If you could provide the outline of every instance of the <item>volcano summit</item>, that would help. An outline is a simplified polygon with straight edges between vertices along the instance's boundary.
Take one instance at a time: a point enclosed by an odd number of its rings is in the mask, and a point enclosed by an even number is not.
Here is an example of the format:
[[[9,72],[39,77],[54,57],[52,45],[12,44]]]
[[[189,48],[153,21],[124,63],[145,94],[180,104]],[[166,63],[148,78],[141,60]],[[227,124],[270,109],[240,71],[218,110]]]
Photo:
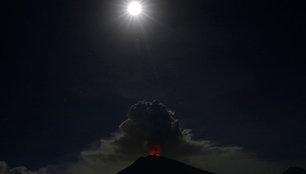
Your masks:
[[[213,174],[213,173],[206,171],[201,170],[197,168],[190,166],[178,161],[163,157],[155,156],[150,155],[150,156],[145,157],[141,157],[128,167],[117,173],[118,174],[161,174],[165,173],[182,174]]]

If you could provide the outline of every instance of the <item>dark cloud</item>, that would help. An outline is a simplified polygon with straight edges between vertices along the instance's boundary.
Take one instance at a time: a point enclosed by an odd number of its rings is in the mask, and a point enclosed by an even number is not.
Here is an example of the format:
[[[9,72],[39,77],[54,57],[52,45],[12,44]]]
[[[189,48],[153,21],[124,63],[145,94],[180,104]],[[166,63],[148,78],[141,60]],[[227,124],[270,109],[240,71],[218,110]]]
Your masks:
[[[121,124],[120,128],[127,137],[137,137],[139,144],[143,144],[147,149],[155,145],[159,145],[162,147],[168,146],[172,144],[176,144],[182,137],[182,133],[179,127],[178,120],[173,119],[174,112],[167,109],[165,105],[156,100],[157,101],[151,102],[141,101],[131,107],[131,108],[127,115],[128,119]]]
[[[148,150],[158,144],[162,149],[162,155],[174,159],[181,161],[196,167],[220,174],[244,174],[242,173],[256,174],[260,173],[279,174],[286,169],[288,165],[275,164],[271,162],[258,159],[255,154],[246,152],[240,147],[220,147],[216,146],[210,141],[200,140],[192,140],[192,134],[190,129],[181,130],[178,120],[174,119],[174,112],[157,100],[152,102],[145,101],[141,101],[131,107],[127,115],[128,118],[119,126],[119,130],[113,134],[111,138],[101,140],[99,147],[81,152],[81,158],[78,162],[66,166],[64,170],[63,169],[50,173],[65,174],[113,174],[126,167],[136,160],[139,157],[149,155]],[[40,171],[32,173],[23,167],[12,169],[5,173],[8,169],[6,163],[1,162],[0,165],[0,171],[5,174],[45,174],[46,170],[42,168]]]
[[[5,174],[7,170],[8,166],[7,166],[6,162],[2,161],[0,161],[0,174]]]
[[[42,168],[37,171],[31,171],[26,168],[27,167],[22,166],[9,169],[9,168],[6,162],[2,161],[0,161],[0,174],[48,174],[48,169],[46,168]]]

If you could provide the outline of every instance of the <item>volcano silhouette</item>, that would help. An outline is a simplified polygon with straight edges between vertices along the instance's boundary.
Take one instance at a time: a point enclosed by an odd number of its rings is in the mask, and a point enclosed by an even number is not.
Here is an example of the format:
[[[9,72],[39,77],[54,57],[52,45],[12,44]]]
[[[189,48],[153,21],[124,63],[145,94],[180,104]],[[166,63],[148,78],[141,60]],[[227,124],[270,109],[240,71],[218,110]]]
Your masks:
[[[150,156],[152,155],[145,157],[141,157],[128,167],[117,173],[118,174],[161,174],[165,173],[170,174],[168,173],[181,174],[214,174],[212,173],[207,171],[201,170],[191,166],[185,164],[181,162],[163,157],[155,156]]]

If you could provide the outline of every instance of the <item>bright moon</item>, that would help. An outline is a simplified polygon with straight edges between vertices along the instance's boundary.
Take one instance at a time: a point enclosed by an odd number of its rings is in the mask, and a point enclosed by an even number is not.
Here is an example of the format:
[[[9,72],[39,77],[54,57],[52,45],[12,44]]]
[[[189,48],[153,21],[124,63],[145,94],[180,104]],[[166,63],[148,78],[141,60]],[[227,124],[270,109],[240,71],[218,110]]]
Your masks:
[[[139,2],[133,1],[129,3],[128,8],[128,10],[127,8],[129,14],[133,16],[136,16],[140,14],[142,10],[141,4]]]

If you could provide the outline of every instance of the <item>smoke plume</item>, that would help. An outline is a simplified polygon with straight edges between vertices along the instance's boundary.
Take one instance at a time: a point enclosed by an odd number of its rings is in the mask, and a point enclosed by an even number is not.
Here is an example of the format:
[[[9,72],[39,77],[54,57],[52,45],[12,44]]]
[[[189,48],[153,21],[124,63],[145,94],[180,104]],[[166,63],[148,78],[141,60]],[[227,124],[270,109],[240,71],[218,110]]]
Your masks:
[[[101,140],[100,148],[92,150],[81,152],[82,160],[79,164],[71,166],[68,171],[72,174],[81,174],[89,171],[93,174],[97,173],[115,173],[124,168],[140,156],[145,156],[149,154],[151,149],[156,150],[156,145],[160,147],[159,153],[163,156],[181,161],[196,167],[220,174],[249,173],[249,174],[262,173],[280,173],[285,169],[270,162],[259,160],[254,154],[243,152],[241,147],[219,147],[215,146],[209,141],[197,141],[192,139],[191,129],[180,130],[179,121],[174,119],[174,111],[170,110],[163,104],[157,100],[152,102],[144,101],[140,101],[131,107],[127,115],[128,118],[119,126],[119,131],[114,134],[113,138],[106,140]]]

